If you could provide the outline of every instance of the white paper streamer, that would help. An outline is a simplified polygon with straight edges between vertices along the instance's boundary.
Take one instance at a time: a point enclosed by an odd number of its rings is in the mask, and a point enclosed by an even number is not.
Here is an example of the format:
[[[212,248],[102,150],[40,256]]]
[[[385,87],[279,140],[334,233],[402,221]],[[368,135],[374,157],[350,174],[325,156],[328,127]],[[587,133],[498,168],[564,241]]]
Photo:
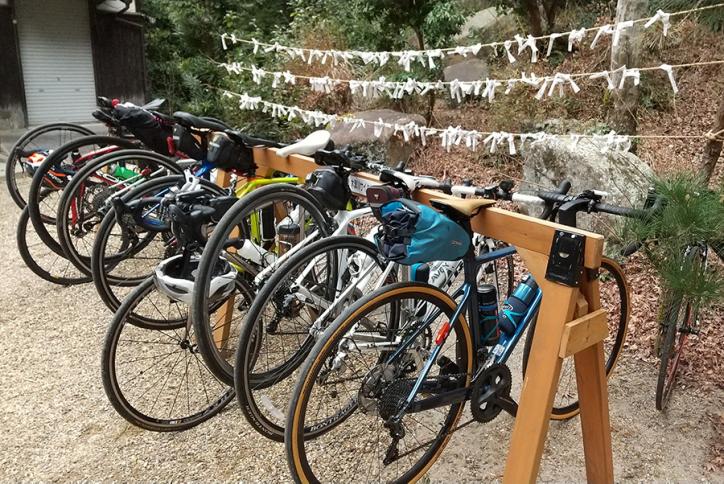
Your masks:
[[[613,35],[615,31],[615,27],[609,24],[600,27],[597,31],[593,41],[590,46],[590,49],[594,49],[601,37],[605,35]]]
[[[661,21],[663,28],[663,35],[667,36],[670,25],[670,14],[663,11],[659,9],[653,17],[648,20],[644,26],[646,30],[658,21]]]
[[[620,38],[621,34],[624,30],[633,26],[634,24],[632,20],[617,23],[614,30],[612,42],[613,46],[617,46],[620,42]]]
[[[568,35],[568,52],[571,52],[575,43],[580,43],[586,35],[586,28],[580,28],[582,29],[571,31]]]
[[[677,94],[679,90],[674,76],[672,66],[668,64],[660,64],[659,69],[663,70],[667,75],[671,85],[673,93]]]

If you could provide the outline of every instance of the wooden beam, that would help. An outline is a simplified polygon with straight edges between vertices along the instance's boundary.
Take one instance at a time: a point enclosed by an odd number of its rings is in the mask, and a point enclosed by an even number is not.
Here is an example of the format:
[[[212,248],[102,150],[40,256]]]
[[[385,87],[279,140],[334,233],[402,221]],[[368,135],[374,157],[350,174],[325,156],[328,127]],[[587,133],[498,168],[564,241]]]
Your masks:
[[[473,228],[476,232],[508,243],[517,247],[548,255],[550,251],[555,230],[561,230],[586,236],[584,259],[585,267],[594,269],[599,267],[604,240],[603,236],[579,229],[569,227],[501,209],[491,207],[484,210],[471,220]],[[284,172],[300,177],[304,177],[318,167],[312,158],[299,155],[292,155],[287,158],[277,157],[275,148],[253,147],[254,160],[260,170],[271,170]],[[412,198],[428,205],[431,199],[443,199],[452,197],[437,191],[423,189],[415,192]],[[356,175],[372,182],[380,182],[378,177],[368,173],[359,173]]]
[[[604,356],[604,345],[602,341],[584,349],[574,355],[584,449],[587,478],[588,482],[601,483],[614,483],[613,464],[608,399],[607,379]],[[591,274],[587,273],[584,278],[581,291],[588,303],[590,311],[595,311],[601,308],[599,280],[595,278],[590,278]]]
[[[215,325],[212,334],[216,346],[223,354],[228,348],[228,342],[230,335],[230,328],[234,310],[235,298],[235,293],[232,293],[220,309],[215,321],[209,321]],[[215,183],[224,189],[230,185],[230,173],[224,170],[217,170]],[[229,248],[228,251],[233,251],[233,248]]]
[[[592,345],[604,340],[608,334],[607,313],[603,308],[581,317],[565,324],[559,354],[562,359],[573,355]]]
[[[532,273],[543,293],[543,297],[539,313],[527,368],[522,388],[520,402],[511,439],[503,481],[508,484],[529,483],[535,482],[538,472],[546,438],[554,397],[557,389],[562,361],[558,354],[564,326],[564,322],[571,320],[575,311],[578,289],[549,281],[544,277],[548,259],[545,255],[521,248],[519,252],[528,270]]]

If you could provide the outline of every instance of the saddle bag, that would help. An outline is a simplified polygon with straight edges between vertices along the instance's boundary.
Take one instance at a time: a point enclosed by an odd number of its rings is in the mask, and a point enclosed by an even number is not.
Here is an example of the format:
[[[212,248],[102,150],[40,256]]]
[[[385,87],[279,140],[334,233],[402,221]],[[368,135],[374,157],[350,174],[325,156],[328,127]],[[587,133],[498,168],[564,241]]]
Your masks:
[[[128,106],[120,104],[115,107],[116,115],[119,123],[131,133],[137,139],[150,149],[158,153],[165,155],[172,155],[169,151],[169,143],[168,139],[173,135],[171,126],[161,122],[154,114],[142,108],[135,106]]]
[[[335,168],[329,167],[323,167],[315,170],[307,176],[305,187],[324,207],[330,210],[344,210],[351,197],[351,191],[344,176],[338,172]]]
[[[206,150],[204,144],[194,136],[192,132],[187,128],[179,124],[175,124],[173,130],[173,138],[175,150],[192,159],[200,161],[205,159],[206,155]]]
[[[212,164],[217,168],[228,170],[235,170],[244,173],[248,173],[254,170],[255,166],[253,159],[253,152],[251,147],[233,141],[227,134],[221,132],[217,132],[212,135],[208,145],[207,161]]]
[[[471,238],[464,228],[443,214],[425,205],[406,199],[397,199],[383,204],[374,211],[381,224],[375,237],[375,242],[382,255],[389,260],[405,265],[437,261],[451,261],[461,259],[470,248]]]

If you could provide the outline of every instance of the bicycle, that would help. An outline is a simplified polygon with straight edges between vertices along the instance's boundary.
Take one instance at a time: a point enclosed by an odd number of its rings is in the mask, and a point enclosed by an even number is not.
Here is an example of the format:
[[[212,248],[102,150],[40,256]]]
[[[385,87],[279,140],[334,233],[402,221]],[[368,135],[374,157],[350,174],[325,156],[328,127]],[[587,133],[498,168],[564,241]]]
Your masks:
[[[122,205],[108,210],[98,228],[90,259],[90,270],[96,288],[101,298],[108,308],[115,311],[123,298],[123,293],[147,278],[149,266],[153,267],[173,250],[168,246],[161,251],[155,250],[150,241],[144,239],[142,230],[130,219],[124,218]],[[299,178],[283,175],[265,178],[254,176],[255,167],[232,163],[228,160],[224,160],[225,165],[235,177],[229,190],[240,199],[260,188],[270,185],[299,183]],[[307,152],[320,149],[328,145],[329,141],[328,135],[320,139],[318,132],[298,142],[284,147],[284,153],[289,154]],[[247,136],[237,132],[227,131],[225,135],[231,141],[250,150],[248,146],[279,146],[277,143]],[[202,176],[218,164],[215,158],[204,163],[196,174]],[[129,244],[120,250],[112,241],[119,238]],[[138,194],[123,196],[123,201],[127,202],[139,196]],[[264,220],[269,224],[268,211],[265,219],[256,219],[255,224],[260,225]],[[138,260],[143,260],[142,265],[134,264]],[[161,232],[161,239],[167,237]]]
[[[349,304],[383,284],[396,280],[426,280],[445,290],[451,286],[463,269],[457,261],[438,261],[410,268],[382,260],[371,239],[375,232],[374,226],[366,237],[343,235],[351,228],[347,220],[357,220],[357,214],[371,215],[373,208],[366,207],[350,212],[339,212],[334,218],[339,222],[333,235],[302,248],[263,282],[246,316],[239,336],[233,378],[239,404],[251,425],[264,436],[277,441],[283,441],[284,412],[298,368],[321,333]],[[485,266],[478,276],[479,281],[493,284],[504,299],[512,288],[514,268],[512,258],[508,257],[496,264]],[[433,179],[385,169],[380,177],[394,183],[406,194],[423,187],[450,191],[450,185]],[[490,239],[475,235],[474,244],[478,252],[493,251],[497,244]]]
[[[356,448],[365,448],[362,458],[372,455],[382,461],[383,469],[378,465],[374,479],[409,481],[420,478],[438,457],[453,432],[473,421],[488,422],[504,411],[515,416],[517,405],[510,397],[512,377],[505,363],[525,330],[534,319],[542,295],[531,276],[526,276],[513,293],[518,301],[504,306],[503,316],[498,318],[499,336],[492,341],[483,335],[475,275],[480,265],[511,254],[514,249],[506,248],[476,257],[470,247],[464,257],[464,284],[453,296],[425,283],[400,283],[385,287],[357,301],[328,328],[310,353],[295,387],[285,427],[285,440],[289,465],[295,480],[331,480],[349,477],[345,472],[370,467],[348,462],[327,462],[312,469],[312,460],[325,458],[322,449],[334,442],[340,448],[352,439]],[[469,219],[493,200],[432,200],[432,204],[471,234]],[[373,441],[329,436],[344,425],[359,436],[361,429],[377,429],[377,435],[387,435],[389,444],[375,447]],[[457,426],[463,408],[469,399],[473,420]],[[331,477],[323,474],[339,464],[345,467]],[[405,441],[413,429],[421,434]],[[403,469],[399,471],[399,460],[408,460]],[[394,477],[381,475],[396,471],[390,467],[398,467]],[[356,381],[348,389],[346,383]]]

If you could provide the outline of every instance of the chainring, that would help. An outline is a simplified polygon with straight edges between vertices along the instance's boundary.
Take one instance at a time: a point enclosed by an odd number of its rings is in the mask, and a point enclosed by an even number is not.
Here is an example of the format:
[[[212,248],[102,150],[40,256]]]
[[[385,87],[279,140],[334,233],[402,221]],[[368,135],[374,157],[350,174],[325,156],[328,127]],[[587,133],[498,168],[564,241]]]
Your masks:
[[[475,420],[483,423],[490,422],[499,415],[503,408],[492,401],[493,397],[509,397],[512,384],[512,376],[510,370],[505,364],[495,363],[483,371],[474,384],[471,395],[471,411],[472,415]]]

